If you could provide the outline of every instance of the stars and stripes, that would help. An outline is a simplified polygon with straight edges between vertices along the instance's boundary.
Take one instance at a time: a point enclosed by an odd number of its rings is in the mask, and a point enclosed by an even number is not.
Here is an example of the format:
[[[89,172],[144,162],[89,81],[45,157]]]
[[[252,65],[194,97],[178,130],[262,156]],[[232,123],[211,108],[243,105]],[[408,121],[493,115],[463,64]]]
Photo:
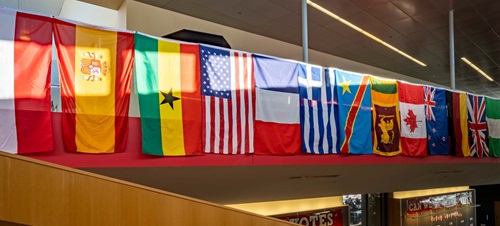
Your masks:
[[[468,115],[468,123],[471,142],[470,143],[471,156],[483,157],[483,154],[488,156],[489,152],[486,137],[487,139],[487,125],[485,117],[485,104],[484,97],[475,95],[468,95],[467,103]]]
[[[203,124],[203,143],[205,153],[242,154],[253,153],[253,148],[254,92],[252,65],[252,57],[250,53],[209,47],[200,45],[201,69],[201,86],[203,98],[203,111],[204,115]]]

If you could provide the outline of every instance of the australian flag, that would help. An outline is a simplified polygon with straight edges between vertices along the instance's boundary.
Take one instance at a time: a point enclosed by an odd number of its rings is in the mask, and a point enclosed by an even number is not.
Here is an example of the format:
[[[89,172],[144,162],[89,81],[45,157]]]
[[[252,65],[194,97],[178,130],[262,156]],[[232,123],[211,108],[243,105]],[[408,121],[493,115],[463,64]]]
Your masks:
[[[428,149],[431,155],[449,155],[450,148],[449,146],[448,123],[447,115],[446,98],[446,91],[442,89],[429,86],[424,86],[424,97],[425,105],[426,121],[427,133]]]

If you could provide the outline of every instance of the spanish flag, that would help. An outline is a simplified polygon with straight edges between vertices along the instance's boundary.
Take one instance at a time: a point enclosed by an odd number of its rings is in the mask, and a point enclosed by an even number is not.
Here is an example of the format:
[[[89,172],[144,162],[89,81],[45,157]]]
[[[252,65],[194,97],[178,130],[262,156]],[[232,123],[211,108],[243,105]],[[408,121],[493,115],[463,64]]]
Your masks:
[[[129,108],[131,79],[133,64],[133,34],[125,32],[120,32],[87,27],[60,20],[54,20],[54,35],[58,53],[62,110],[62,130],[64,141],[64,146],[67,151],[89,153],[111,153],[124,151],[128,132],[128,114]]]
[[[401,153],[400,134],[400,120],[398,98],[398,88],[396,80],[384,80],[371,77],[371,85],[372,89],[371,91],[373,110],[373,126],[375,135],[373,149],[374,154],[389,156],[393,156]]]
[[[142,129],[142,147],[143,153],[152,155],[165,156],[202,155],[202,128],[202,106],[200,86],[200,71],[199,46],[195,44],[180,44],[135,33],[135,81],[139,98]]]
[[[54,146],[52,126],[50,95],[50,70],[52,34],[52,23],[51,18],[18,12],[11,10],[0,8],[0,150],[11,153],[20,154],[53,150]]]

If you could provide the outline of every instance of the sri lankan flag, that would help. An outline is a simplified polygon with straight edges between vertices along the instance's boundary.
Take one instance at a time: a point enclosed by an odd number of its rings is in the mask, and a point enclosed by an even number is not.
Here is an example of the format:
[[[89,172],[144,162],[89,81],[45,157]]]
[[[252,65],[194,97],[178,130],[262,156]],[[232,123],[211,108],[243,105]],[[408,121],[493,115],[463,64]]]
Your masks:
[[[197,155],[202,154],[201,131],[202,107],[200,87],[200,79],[199,46],[194,44],[185,44],[175,43],[135,33],[135,80],[139,97],[139,101],[142,129],[142,147],[143,153],[152,155],[167,156]]]
[[[62,131],[64,142],[64,146],[67,151],[89,153],[111,153],[124,151],[128,132],[128,121],[129,101],[133,62],[133,33],[120,32],[87,27],[60,20],[54,20],[54,35],[58,53],[60,80],[62,112]]]
[[[371,91],[373,111],[372,115],[373,115],[374,140],[373,153],[386,156],[393,156],[401,153],[400,136],[400,119],[398,102],[397,83],[395,80],[383,80],[371,77]]]

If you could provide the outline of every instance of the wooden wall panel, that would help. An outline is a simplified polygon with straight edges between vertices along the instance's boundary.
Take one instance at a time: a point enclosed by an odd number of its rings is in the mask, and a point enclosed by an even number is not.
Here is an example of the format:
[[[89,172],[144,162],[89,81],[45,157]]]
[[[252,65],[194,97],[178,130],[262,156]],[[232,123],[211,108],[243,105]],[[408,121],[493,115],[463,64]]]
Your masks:
[[[175,194],[73,169],[20,156],[0,152],[0,220],[30,225],[165,225],[204,225],[208,226],[233,225],[260,225],[264,226],[277,225],[296,225],[287,222],[234,209]]]

